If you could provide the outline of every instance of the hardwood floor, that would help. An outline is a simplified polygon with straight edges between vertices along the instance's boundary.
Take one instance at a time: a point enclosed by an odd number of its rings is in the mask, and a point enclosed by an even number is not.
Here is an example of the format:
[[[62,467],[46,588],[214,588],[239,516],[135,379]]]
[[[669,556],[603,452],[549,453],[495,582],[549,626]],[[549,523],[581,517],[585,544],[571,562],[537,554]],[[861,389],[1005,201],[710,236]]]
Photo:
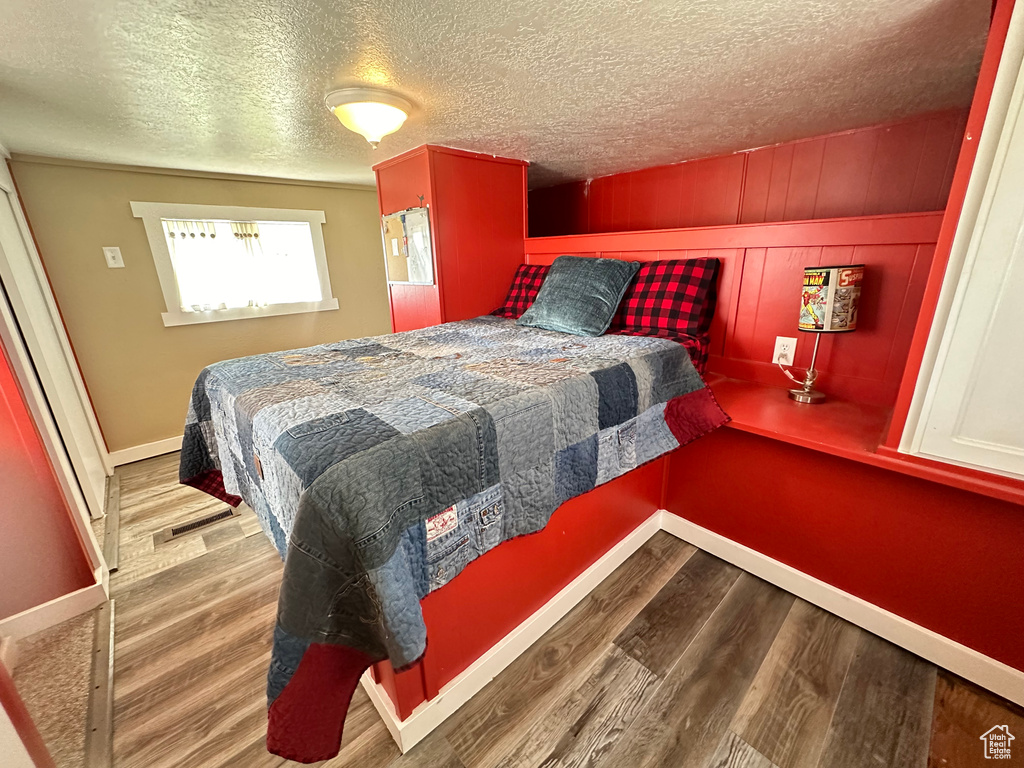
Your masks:
[[[979,736],[994,725],[1008,725],[1022,745],[1005,765],[1024,765],[1024,712],[924,661],[667,534],[659,532],[547,634],[421,744],[402,757],[363,690],[357,690],[346,725],[341,754],[323,766],[448,768],[566,766],[691,766],[702,768],[947,768],[987,765]],[[110,579],[115,600],[114,763],[118,768],[291,766],[265,751],[265,680],[282,563],[250,513],[213,524],[165,544],[155,543],[154,533],[223,510],[224,504],[177,483],[177,453],[120,468],[120,568]]]

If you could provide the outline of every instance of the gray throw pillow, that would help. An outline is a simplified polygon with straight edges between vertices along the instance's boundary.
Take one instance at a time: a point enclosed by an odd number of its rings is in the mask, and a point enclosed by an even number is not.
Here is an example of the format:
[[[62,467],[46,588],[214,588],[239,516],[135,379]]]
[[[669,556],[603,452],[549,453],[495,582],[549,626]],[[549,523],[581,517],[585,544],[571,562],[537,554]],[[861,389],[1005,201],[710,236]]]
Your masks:
[[[627,288],[640,266],[639,262],[628,262],[614,259],[561,256],[555,260],[542,285],[535,301],[517,321],[518,325],[542,328],[576,335],[599,336],[606,331]]]

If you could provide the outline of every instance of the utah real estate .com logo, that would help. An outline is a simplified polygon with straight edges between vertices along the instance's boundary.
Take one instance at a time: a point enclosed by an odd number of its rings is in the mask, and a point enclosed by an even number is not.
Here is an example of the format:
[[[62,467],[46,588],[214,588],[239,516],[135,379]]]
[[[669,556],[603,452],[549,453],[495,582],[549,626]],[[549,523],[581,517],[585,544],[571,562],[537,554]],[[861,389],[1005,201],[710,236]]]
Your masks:
[[[1015,738],[1009,731],[1008,726],[1004,725],[998,725],[993,727],[983,734],[980,738],[984,743],[984,757],[987,759],[1011,759],[1011,743]]]

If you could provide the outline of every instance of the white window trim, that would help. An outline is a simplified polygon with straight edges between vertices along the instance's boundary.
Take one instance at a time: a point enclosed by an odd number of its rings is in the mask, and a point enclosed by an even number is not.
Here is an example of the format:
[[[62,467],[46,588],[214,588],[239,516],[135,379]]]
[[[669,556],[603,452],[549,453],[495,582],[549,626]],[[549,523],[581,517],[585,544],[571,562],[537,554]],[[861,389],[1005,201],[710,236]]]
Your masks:
[[[326,219],[324,211],[188,204],[131,201],[132,216],[143,220],[167,310],[162,315],[164,326],[174,326],[339,309],[339,303],[332,293],[322,229]],[[176,279],[161,219],[176,219],[304,222],[309,224],[321,290],[322,300],[318,302],[303,302],[196,312],[181,312]]]

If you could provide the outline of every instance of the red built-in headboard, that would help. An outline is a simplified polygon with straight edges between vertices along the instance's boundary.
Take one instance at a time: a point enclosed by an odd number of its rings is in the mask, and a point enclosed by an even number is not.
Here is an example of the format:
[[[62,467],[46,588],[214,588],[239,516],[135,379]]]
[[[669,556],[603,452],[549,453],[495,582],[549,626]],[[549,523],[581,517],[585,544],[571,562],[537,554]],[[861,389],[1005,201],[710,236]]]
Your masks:
[[[822,373],[820,389],[839,398],[880,406],[892,407],[898,391],[943,213],[935,212],[774,223],[530,238],[526,239],[526,263],[551,263],[559,254],[597,256],[641,261],[709,256],[721,259],[717,310],[713,327],[709,371],[732,377],[784,387],[788,381],[771,361],[776,336],[799,336],[796,366],[808,365],[814,336],[796,332],[804,266],[862,263],[866,266],[857,332],[824,336],[816,365]]]

